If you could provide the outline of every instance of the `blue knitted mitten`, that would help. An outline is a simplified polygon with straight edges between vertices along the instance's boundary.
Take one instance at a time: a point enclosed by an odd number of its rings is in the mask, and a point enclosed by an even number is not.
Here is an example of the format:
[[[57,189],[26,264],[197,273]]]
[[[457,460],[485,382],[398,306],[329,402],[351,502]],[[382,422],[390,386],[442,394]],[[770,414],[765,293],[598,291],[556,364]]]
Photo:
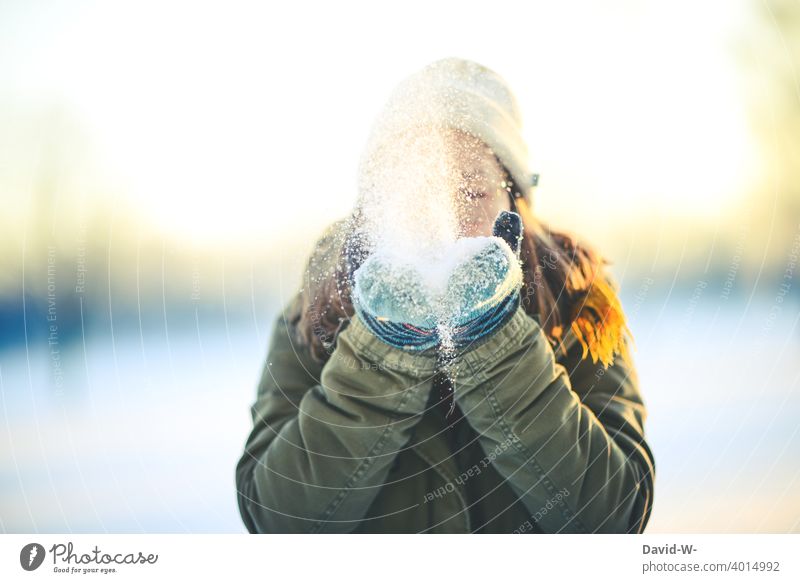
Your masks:
[[[354,274],[354,308],[364,322],[376,336],[388,344],[408,350],[417,351],[439,346],[448,351],[464,347],[492,333],[511,317],[519,304],[519,290],[522,284],[522,273],[519,260],[522,231],[521,219],[515,212],[501,211],[494,224],[493,237],[474,241],[479,245],[452,270],[443,292],[432,290],[416,268],[411,264],[399,265],[380,255],[371,255]]]

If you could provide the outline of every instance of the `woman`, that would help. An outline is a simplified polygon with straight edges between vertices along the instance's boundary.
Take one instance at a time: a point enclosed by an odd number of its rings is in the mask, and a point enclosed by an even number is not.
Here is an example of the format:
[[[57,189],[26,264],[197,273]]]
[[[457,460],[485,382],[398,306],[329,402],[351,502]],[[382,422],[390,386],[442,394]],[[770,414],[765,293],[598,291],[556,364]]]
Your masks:
[[[456,270],[478,269],[485,288],[461,286],[462,318],[456,322],[446,360],[442,358],[443,336],[417,319],[398,298],[413,296],[422,286],[415,276],[393,279],[377,257],[352,244],[364,219],[364,204],[358,204],[347,221],[333,225],[319,240],[308,264],[305,283],[276,321],[257,398],[251,410],[254,424],[236,471],[239,508],[249,532],[433,532],[526,533],[643,532],[653,504],[654,459],[644,437],[645,409],[628,347],[628,328],[604,259],[569,236],[548,229],[532,215],[529,202],[534,177],[528,173],[517,104],[500,76],[476,63],[454,58],[431,64],[413,77],[415,86],[426,88],[426,100],[444,103],[427,122],[443,128],[442,138],[468,154],[452,161],[461,180],[452,194],[462,199],[457,219],[464,236],[497,236],[482,253],[501,258],[490,264],[479,254],[465,260]]]

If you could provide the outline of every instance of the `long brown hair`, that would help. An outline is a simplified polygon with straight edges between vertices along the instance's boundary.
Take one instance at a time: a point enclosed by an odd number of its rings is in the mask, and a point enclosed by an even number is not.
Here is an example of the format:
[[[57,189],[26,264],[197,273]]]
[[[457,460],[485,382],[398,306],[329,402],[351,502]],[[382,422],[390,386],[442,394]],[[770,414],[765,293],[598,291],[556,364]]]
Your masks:
[[[590,354],[593,362],[601,361],[606,368],[612,363],[616,353],[625,358],[629,356],[625,336],[631,337],[620,303],[605,271],[608,261],[589,246],[566,233],[552,230],[530,212],[526,199],[511,191],[513,209],[522,216],[524,228],[520,257],[524,276],[520,299],[523,309],[538,321],[553,346],[558,346],[564,338],[566,331],[571,329],[583,347],[583,358]],[[298,342],[307,347],[315,360],[325,362],[333,350],[337,334],[354,314],[351,292],[351,276],[366,257],[359,242],[354,240],[363,221],[360,209],[356,208],[348,218],[331,226],[317,244],[305,272],[303,286],[290,319],[294,324]]]

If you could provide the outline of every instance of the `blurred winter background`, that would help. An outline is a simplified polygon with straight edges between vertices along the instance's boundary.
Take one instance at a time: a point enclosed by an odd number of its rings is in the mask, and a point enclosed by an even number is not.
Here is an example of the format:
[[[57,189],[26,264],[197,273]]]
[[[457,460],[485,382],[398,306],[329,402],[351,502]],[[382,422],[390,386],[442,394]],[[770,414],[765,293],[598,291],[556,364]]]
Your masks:
[[[33,2],[5,0],[0,4],[0,441],[0,532],[240,532],[233,472],[250,425],[249,414],[273,316],[297,285],[302,263],[321,227],[345,213],[353,202],[357,160],[372,119],[398,80],[433,60],[453,54],[483,62],[506,77],[522,103],[534,169],[542,174],[534,209],[551,224],[580,234],[611,257],[637,342],[636,360],[650,413],[647,429],[659,470],[650,532],[800,532],[800,266],[800,5],[794,0],[565,3],[405,2],[390,9],[375,4],[320,3]]]

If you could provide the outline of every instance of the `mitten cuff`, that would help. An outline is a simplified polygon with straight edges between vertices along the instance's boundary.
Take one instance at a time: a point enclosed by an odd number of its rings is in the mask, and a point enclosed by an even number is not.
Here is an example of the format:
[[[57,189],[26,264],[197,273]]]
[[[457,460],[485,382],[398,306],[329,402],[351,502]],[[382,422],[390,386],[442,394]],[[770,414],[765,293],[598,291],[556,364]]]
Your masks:
[[[432,376],[437,370],[436,349],[434,348],[439,338],[433,341],[432,347],[411,349],[390,344],[373,330],[372,326],[376,325],[383,326],[383,322],[377,322],[375,318],[361,312],[357,311],[342,334],[361,357],[381,368],[403,372],[420,377]]]

